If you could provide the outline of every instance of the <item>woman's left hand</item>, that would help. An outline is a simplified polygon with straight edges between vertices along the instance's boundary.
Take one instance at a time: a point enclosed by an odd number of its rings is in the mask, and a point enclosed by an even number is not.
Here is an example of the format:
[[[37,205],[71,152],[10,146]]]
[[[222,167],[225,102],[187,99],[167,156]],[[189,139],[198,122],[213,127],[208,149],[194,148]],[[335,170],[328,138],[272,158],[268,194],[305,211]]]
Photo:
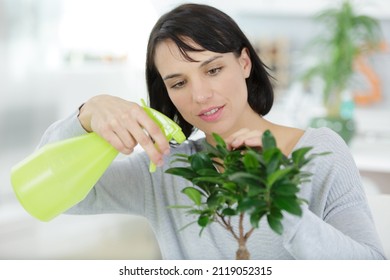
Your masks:
[[[242,146],[258,147],[262,147],[262,131],[256,130],[250,130],[246,128],[243,128],[234,133],[228,137],[225,141],[227,145],[228,149],[233,150],[238,148]]]

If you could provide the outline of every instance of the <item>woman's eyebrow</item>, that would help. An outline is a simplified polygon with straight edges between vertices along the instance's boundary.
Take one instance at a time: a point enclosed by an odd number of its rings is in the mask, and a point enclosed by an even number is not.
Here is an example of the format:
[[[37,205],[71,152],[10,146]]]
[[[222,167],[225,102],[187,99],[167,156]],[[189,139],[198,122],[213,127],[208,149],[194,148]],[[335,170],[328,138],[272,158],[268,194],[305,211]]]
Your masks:
[[[176,74],[170,74],[164,77],[163,79],[164,81],[170,79],[181,76],[182,75],[178,73]]]
[[[221,55],[218,55],[214,56],[201,63],[200,67],[203,67],[208,64],[219,58],[220,58],[224,57]]]
[[[200,64],[199,68],[201,68],[209,64],[217,59],[224,57],[221,55],[217,55],[215,56],[214,56],[204,61]],[[179,73],[176,73],[167,75],[163,78],[164,81],[170,79],[181,76],[181,74]]]

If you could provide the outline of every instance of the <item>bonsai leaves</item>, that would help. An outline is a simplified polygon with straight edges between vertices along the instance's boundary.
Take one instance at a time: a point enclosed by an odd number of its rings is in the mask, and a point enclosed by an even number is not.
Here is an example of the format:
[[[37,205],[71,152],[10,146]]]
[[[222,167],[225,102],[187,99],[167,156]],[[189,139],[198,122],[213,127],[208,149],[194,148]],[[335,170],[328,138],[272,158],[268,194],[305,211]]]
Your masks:
[[[266,131],[262,137],[262,149],[245,147],[235,150],[228,150],[225,142],[218,134],[212,134],[217,143],[215,147],[206,143],[206,150],[192,155],[176,154],[174,162],[184,162],[187,167],[171,167],[165,173],[181,176],[193,184],[185,188],[181,191],[193,202],[193,206],[172,206],[172,208],[186,208],[188,214],[196,215],[198,225],[203,229],[212,222],[218,222],[234,235],[230,222],[230,216],[240,216],[241,221],[244,214],[249,216],[252,229],[258,228],[260,220],[265,216],[271,229],[280,235],[283,231],[282,222],[282,210],[298,216],[302,215],[301,205],[303,200],[298,197],[299,185],[310,179],[311,174],[301,170],[302,167],[311,161],[315,154],[307,156],[311,148],[305,147],[294,151],[289,158],[284,155],[276,145],[276,141],[270,131]]]

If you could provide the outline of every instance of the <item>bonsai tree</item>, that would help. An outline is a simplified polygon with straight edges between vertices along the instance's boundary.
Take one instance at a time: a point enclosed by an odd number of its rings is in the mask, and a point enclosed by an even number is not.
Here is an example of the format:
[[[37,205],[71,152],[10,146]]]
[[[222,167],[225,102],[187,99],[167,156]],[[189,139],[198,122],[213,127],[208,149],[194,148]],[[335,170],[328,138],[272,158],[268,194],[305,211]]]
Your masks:
[[[290,158],[286,157],[276,145],[276,141],[270,131],[266,131],[262,137],[262,148],[258,149],[247,147],[235,150],[228,150],[225,142],[218,134],[212,134],[217,143],[215,147],[206,143],[206,150],[192,155],[176,154],[173,162],[184,162],[186,166],[169,168],[166,173],[177,175],[189,180],[192,184],[181,191],[192,201],[193,205],[176,205],[171,208],[185,208],[188,214],[196,216],[195,222],[200,226],[200,234],[210,223],[218,223],[237,240],[238,248],[236,252],[236,259],[250,259],[250,253],[246,245],[248,240],[254,231],[259,227],[259,223],[262,218],[266,218],[271,229],[280,235],[284,230],[281,222],[283,218],[283,210],[298,216],[302,215],[301,204],[305,201],[297,196],[300,184],[310,178],[311,174],[300,169],[313,159],[317,154],[306,155],[312,149],[308,147],[301,148],[293,152]],[[234,227],[231,222],[232,216],[238,216],[238,227]],[[251,228],[244,228],[244,219],[249,219]]]
[[[375,18],[365,15],[357,13],[349,0],[343,0],[339,7],[327,9],[321,12],[315,17],[315,21],[324,25],[324,32],[319,34],[309,45],[317,50],[318,61],[309,67],[305,72],[302,79],[307,82],[316,77],[320,78],[323,83],[323,103],[327,111],[327,116],[333,118],[340,118],[341,114],[343,95],[350,86],[351,80],[355,72],[354,65],[358,57],[371,51],[379,49],[381,38],[380,26],[378,22]]]

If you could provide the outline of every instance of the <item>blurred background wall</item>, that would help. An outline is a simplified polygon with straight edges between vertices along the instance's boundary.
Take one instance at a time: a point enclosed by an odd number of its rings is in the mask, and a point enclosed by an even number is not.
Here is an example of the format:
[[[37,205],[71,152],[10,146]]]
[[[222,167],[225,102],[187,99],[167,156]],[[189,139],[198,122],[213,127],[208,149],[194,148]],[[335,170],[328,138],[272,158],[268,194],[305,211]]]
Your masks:
[[[61,216],[49,223],[43,223],[35,220],[25,212],[15,198],[9,180],[9,173],[13,165],[32,153],[45,129],[54,121],[66,116],[75,110],[86,100],[96,94],[107,93],[136,101],[146,96],[144,73],[145,48],[149,31],[159,15],[184,1],[68,0],[0,0],[0,236],[0,259],[75,259],[79,258],[100,259],[153,259],[160,258],[158,247],[147,221],[139,217],[118,215],[76,216]],[[306,43],[319,31],[311,19],[319,10],[337,2],[321,0],[272,1],[258,0],[237,0],[194,1],[211,4],[231,15],[238,23],[257,47],[264,61],[277,66],[278,84],[275,108],[267,118],[286,124],[305,128],[311,115],[318,109],[318,96],[305,92],[296,78],[308,59],[303,51]],[[371,64],[382,81],[382,101],[355,109],[358,126],[357,136],[350,145],[370,196],[378,226],[384,232],[389,225],[383,214],[388,204],[390,168],[390,52],[385,50],[370,57]],[[390,42],[390,3],[382,0],[361,0],[356,2],[363,11],[375,16],[380,20],[385,42]],[[390,248],[390,242],[387,238],[384,242]]]

